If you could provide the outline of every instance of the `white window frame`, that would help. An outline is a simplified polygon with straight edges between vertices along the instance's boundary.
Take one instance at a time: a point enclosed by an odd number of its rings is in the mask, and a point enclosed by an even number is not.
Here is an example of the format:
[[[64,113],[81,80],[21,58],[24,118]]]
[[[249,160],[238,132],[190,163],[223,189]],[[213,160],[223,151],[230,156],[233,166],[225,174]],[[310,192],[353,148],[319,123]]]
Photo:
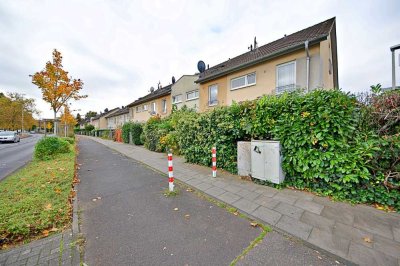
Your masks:
[[[152,112],[156,112],[156,102],[152,102],[151,105],[151,110]]]
[[[257,77],[256,72],[252,72],[235,78],[232,78],[230,84],[231,89],[230,89],[231,91],[247,87],[251,86],[256,85],[257,79]],[[243,78],[244,76],[245,78],[245,85],[234,88],[232,88],[232,85],[233,81]],[[255,75],[255,79],[254,83],[250,83],[249,85],[247,76],[254,74]]]
[[[193,90],[186,93],[186,101],[189,101],[199,99],[199,90]],[[198,93],[196,94],[198,95],[192,98],[189,98],[188,95],[192,93],[196,93],[194,94]]]
[[[296,89],[296,82],[297,78],[296,73],[297,75],[296,66],[296,60],[294,60],[292,61],[280,64],[276,66],[276,85],[275,90],[276,94],[281,94],[287,91],[278,92],[280,93],[277,92],[278,84],[278,70],[279,68],[287,65],[294,64],[294,85]]]
[[[172,96],[173,104],[177,104],[182,103],[182,94],[180,94]],[[175,100],[176,98],[177,97],[180,96],[180,101],[177,101]]]
[[[146,103],[144,106],[143,104],[143,111],[147,111],[148,109],[148,107]]]
[[[214,106],[218,105],[218,84],[213,84],[209,86],[208,89],[208,105],[210,106]],[[211,88],[215,86],[217,90],[217,100],[216,98],[215,103],[211,103]]]
[[[162,99],[162,111],[163,113],[167,113],[167,100],[166,99]]]

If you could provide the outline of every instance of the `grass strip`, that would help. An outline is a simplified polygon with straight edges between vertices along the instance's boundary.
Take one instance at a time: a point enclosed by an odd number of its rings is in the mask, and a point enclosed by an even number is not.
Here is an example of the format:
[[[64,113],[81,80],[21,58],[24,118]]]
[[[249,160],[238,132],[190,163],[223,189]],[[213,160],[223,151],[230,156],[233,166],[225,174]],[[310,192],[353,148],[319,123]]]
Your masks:
[[[34,160],[26,166],[8,177],[0,183],[0,238],[2,242],[1,249],[7,248],[8,245],[22,242],[25,243],[32,239],[44,237],[54,232],[60,231],[70,224],[72,207],[70,203],[71,189],[75,173],[75,149],[71,147],[71,152],[57,155],[53,159],[45,161]]]

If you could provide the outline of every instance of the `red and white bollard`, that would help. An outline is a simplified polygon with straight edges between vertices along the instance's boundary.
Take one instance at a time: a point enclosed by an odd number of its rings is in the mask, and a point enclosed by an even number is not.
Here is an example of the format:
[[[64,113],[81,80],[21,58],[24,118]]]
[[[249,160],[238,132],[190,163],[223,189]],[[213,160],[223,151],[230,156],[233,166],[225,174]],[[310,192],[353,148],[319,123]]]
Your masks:
[[[216,164],[216,147],[214,147],[216,146],[212,147],[212,175],[215,179],[217,171]]]
[[[174,183],[173,185],[174,180],[173,171],[173,165],[172,152],[169,152],[168,155],[168,166],[169,182],[169,191],[172,192],[174,188]]]

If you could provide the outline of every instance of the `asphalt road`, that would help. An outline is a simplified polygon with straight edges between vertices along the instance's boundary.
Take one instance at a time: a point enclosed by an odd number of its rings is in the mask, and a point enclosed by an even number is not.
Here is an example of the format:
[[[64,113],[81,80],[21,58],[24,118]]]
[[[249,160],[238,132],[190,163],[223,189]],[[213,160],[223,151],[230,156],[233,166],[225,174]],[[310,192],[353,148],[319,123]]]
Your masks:
[[[251,227],[248,220],[233,215],[191,192],[181,189],[179,196],[166,198],[162,192],[169,185],[167,177],[92,140],[82,138],[79,142],[79,154],[78,161],[81,165],[78,171],[81,182],[78,188],[78,202],[80,211],[81,230],[86,240],[83,260],[89,265],[229,265],[261,232],[260,228]],[[239,265],[336,265],[335,261],[298,242],[286,238],[275,231],[267,234],[264,240],[239,261]]]
[[[13,172],[28,163],[32,158],[34,147],[36,143],[42,136],[40,135],[33,135],[30,137],[22,139],[19,143],[0,143],[0,181]]]

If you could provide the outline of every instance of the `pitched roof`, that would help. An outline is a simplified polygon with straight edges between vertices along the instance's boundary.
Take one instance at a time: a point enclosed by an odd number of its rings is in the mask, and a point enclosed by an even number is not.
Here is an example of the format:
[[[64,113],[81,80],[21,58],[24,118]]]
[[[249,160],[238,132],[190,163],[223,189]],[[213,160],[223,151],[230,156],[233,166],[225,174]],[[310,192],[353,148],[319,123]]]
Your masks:
[[[146,95],[127,105],[127,107],[131,107],[143,103],[168,95],[171,93],[171,85],[169,85],[164,87],[163,87],[156,90]]]
[[[122,108],[117,111],[106,116],[105,118],[116,117],[114,116],[122,115],[128,113],[129,113],[129,108],[127,107],[123,107],[125,108]]]
[[[92,120],[96,120],[104,116],[108,115],[113,112],[119,109],[119,107],[112,109],[107,112],[101,113],[93,117]]]
[[[196,83],[201,83],[223,76],[227,74],[250,66],[293,51],[304,48],[304,43],[308,40],[310,45],[314,44],[326,39],[332,29],[335,25],[335,17],[312,26],[269,43],[221,63],[210,68],[201,73]]]

